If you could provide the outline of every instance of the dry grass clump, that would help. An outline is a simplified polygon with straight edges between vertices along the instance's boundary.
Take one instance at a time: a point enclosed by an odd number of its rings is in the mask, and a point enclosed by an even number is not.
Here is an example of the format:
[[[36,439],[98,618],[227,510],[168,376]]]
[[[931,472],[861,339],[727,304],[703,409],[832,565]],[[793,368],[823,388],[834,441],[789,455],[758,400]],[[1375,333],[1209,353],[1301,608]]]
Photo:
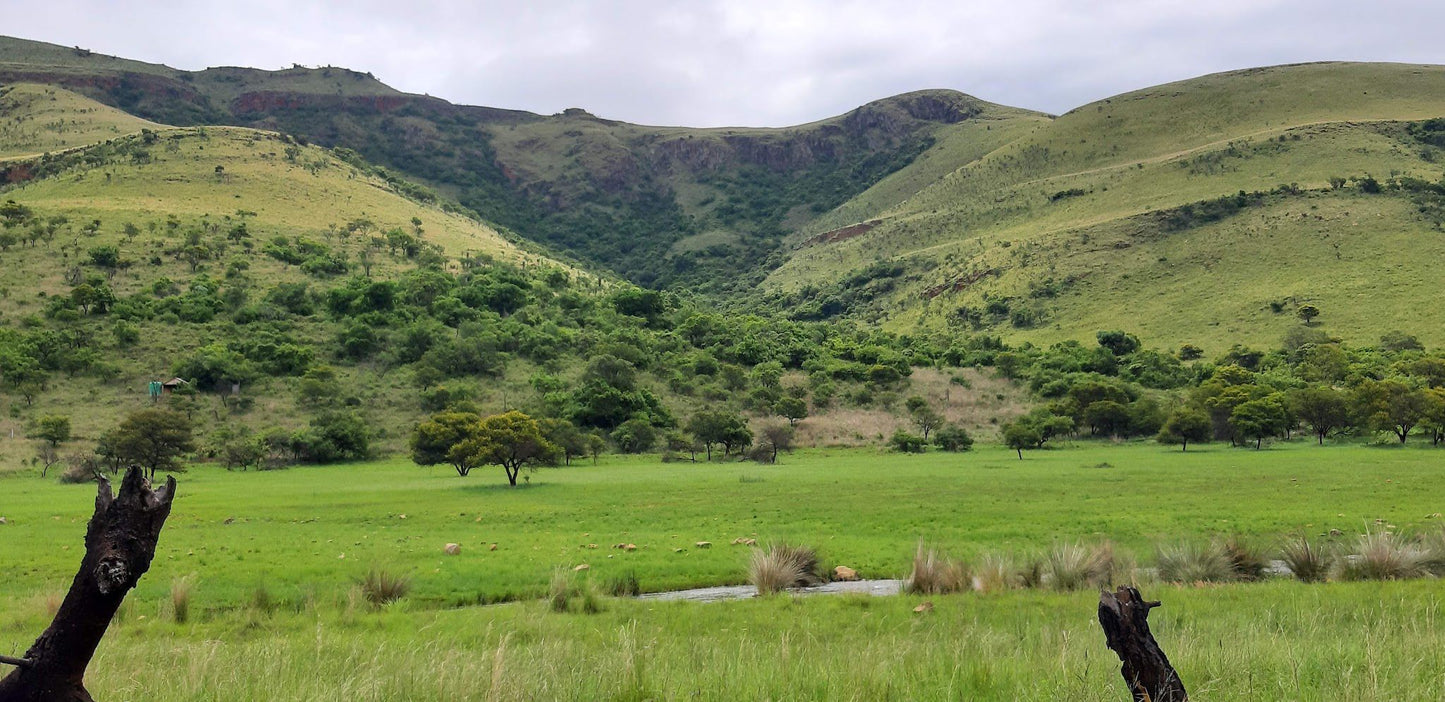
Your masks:
[[[1344,560],[1340,570],[1340,578],[1347,580],[1396,580],[1431,576],[1431,567],[1435,560],[1433,554],[1422,544],[1387,531],[1362,534],[1357,543],[1356,554]]]
[[[762,549],[752,549],[748,569],[749,582],[756,587],[759,595],[767,595],[794,587],[803,587],[823,582],[819,558],[813,549],[807,546],[773,543]]]
[[[1233,561],[1218,541],[1202,544],[1198,542],[1159,546],[1157,555],[1158,573],[1161,580],[1176,583],[1224,582],[1236,579]]]
[[[1327,579],[1337,560],[1334,551],[1327,546],[1322,547],[1311,543],[1307,536],[1299,534],[1285,540],[1281,545],[1279,553],[1281,559],[1294,577],[1303,582],[1321,582]]]
[[[920,543],[917,548],[913,562],[912,572],[904,584],[904,591],[915,594],[944,594],[962,591],[972,586],[972,577],[967,565],[961,561],[954,559]]]
[[[375,607],[383,606],[401,599],[407,595],[412,587],[409,579],[380,568],[372,568],[359,583],[363,596],[368,603]]]
[[[1105,542],[1092,548],[1087,547],[1079,543],[1057,544],[1046,554],[1041,564],[1040,583],[1057,590],[1075,590],[1090,587],[1102,587],[1110,584],[1113,578],[1115,562],[1114,550],[1111,543]]]

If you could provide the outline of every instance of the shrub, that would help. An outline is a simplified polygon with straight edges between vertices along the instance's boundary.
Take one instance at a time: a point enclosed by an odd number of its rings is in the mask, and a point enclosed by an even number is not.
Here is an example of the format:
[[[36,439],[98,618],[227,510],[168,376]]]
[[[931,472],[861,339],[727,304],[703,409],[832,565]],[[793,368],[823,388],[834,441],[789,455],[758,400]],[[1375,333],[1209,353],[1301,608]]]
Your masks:
[[[376,607],[384,606],[401,599],[409,593],[411,586],[409,579],[380,568],[372,568],[359,583],[363,595],[367,602]]]
[[[1284,541],[1280,548],[1280,557],[1295,578],[1303,582],[1319,582],[1326,579],[1334,564],[1335,558],[1331,549],[1315,547],[1304,534],[1299,534]]]
[[[645,452],[651,449],[657,440],[657,432],[648,421],[641,419],[631,419],[624,422],[613,431],[612,439],[624,453],[636,454]]]
[[[1393,580],[1423,577],[1430,574],[1431,554],[1421,544],[1387,531],[1360,535],[1354,557],[1345,560],[1341,569],[1341,578],[1347,580]]]
[[[804,587],[821,583],[820,562],[814,550],[807,546],[773,543],[762,549],[752,549],[748,570],[749,582],[755,586],[759,595],[768,595],[793,587]]]
[[[902,429],[897,429],[889,440],[890,446],[896,451],[907,453],[923,453],[925,449],[925,440],[920,436],[913,434]]]
[[[946,424],[938,429],[933,437],[933,444],[944,451],[958,452],[971,450],[974,443],[973,439],[963,427],[953,424]]]
[[[1232,561],[1217,542],[1211,542],[1207,544],[1187,543],[1176,545],[1163,545],[1159,547],[1157,556],[1159,578],[1167,582],[1182,583],[1211,582],[1223,582],[1231,580],[1236,576]]]
[[[904,585],[904,591],[915,594],[944,594],[962,591],[972,585],[972,578],[967,565],[920,543],[915,552],[912,570]]]

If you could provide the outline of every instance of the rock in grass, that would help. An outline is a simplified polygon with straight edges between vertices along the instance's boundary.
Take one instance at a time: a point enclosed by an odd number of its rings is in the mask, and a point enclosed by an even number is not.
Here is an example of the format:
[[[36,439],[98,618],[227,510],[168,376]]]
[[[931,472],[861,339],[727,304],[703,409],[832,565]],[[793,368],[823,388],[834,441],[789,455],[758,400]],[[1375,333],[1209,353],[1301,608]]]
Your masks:
[[[933,611],[934,607],[933,603],[930,601],[924,601],[912,610],[916,613],[927,613]]]
[[[695,543],[695,548],[711,548],[712,543],[707,541],[699,541]]]
[[[574,567],[574,572],[580,572],[590,570],[590,565],[586,564],[580,564]]]
[[[0,517],[0,525],[4,525],[8,524],[6,518],[2,517]]]
[[[846,566],[838,565],[834,570],[834,580],[839,581],[857,581],[859,577],[856,571]]]
[[[460,554],[461,548],[459,544],[455,543],[447,543],[444,548],[444,552],[448,555],[455,556]]]
[[[498,546],[496,543],[492,543],[489,547],[489,551],[494,551],[498,550]]]

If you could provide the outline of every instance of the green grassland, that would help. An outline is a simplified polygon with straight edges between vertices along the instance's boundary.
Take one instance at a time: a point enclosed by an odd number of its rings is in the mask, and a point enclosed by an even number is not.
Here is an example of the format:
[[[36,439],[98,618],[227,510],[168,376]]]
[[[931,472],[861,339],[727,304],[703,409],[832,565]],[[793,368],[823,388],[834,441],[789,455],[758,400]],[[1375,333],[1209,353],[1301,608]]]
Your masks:
[[[172,578],[197,573],[205,600],[215,606],[236,605],[263,582],[288,599],[306,588],[338,589],[379,565],[413,577],[417,603],[455,605],[541,594],[554,567],[587,564],[599,582],[634,573],[645,591],[742,582],[746,548],[729,545],[738,537],[796,540],[819,548],[830,563],[846,564],[871,577],[902,577],[919,539],[971,557],[993,550],[1024,554],[1060,541],[1109,539],[1148,562],[1155,543],[1238,533],[1267,544],[1294,531],[1359,533],[1378,519],[1403,529],[1431,526],[1445,482],[1428,449],[1290,444],[1262,452],[1209,445],[1186,453],[1147,443],[1026,453],[1024,461],[996,445],[965,454],[892,455],[858,450],[813,450],[789,456],[774,468],[745,463],[659,463],[655,457],[617,459],[538,471],[526,487],[508,489],[498,473],[480,470],[464,480],[445,467],[420,468],[405,460],[252,474],[200,468],[182,478],[182,494],[167,530],[168,547],[138,597],[153,600],[166,591]],[[74,555],[55,546],[78,543],[92,490],[22,476],[5,479],[6,570],[24,575],[0,587],[8,597],[59,587],[70,575]],[[462,543],[463,556],[446,557],[442,545]],[[635,553],[612,549],[617,543],[635,543]]]
[[[96,694],[163,699],[304,699],[341,694],[357,699],[934,699],[1117,699],[1123,691],[1094,619],[1095,594],[1032,591],[936,597],[932,614],[912,613],[922,597],[770,599],[714,604],[643,602],[604,598],[602,614],[554,614],[538,601],[480,608],[458,604],[542,593],[554,567],[587,563],[594,583],[632,572],[646,590],[742,580],[746,548],[727,545],[734,537],[786,538],[820,547],[828,563],[851,564],[868,577],[901,576],[919,539],[971,557],[987,552],[1023,553],[1062,541],[1111,539],[1145,563],[1152,544],[1239,532],[1264,545],[1290,531],[1358,533],[1380,520],[1404,529],[1433,527],[1443,479],[1426,450],[1290,443],[1261,452],[1210,446],[1184,453],[1149,445],[1089,445],[1028,454],[1023,462],[996,445],[958,455],[884,456],[867,452],[803,452],[772,468],[740,464],[684,465],[618,459],[537,473],[528,488],[506,489],[497,475],[479,472],[468,478],[396,462],[245,474],[200,467],[185,475],[153,568],[123,610],[88,678]],[[1434,582],[1300,584],[1276,582],[1198,588],[1145,584],[1145,593],[1166,603],[1151,618],[1154,630],[1196,697],[1243,700],[1269,696],[1324,700],[1432,699],[1441,681],[1439,594]],[[19,652],[45,624],[47,603],[69,580],[92,499],[91,489],[15,475],[3,479],[4,539],[0,652]],[[412,578],[412,595],[377,612],[347,593],[358,578],[377,566]],[[194,583],[189,622],[173,623],[167,592],[181,576]],[[638,544],[635,553],[607,548],[620,540]],[[461,556],[442,555],[446,542],[462,543]]]
[[[964,307],[979,309],[992,299],[1040,307],[1047,322],[1036,329],[1000,326],[1010,335],[1039,340],[1083,338],[1102,326],[1148,327],[1151,341],[1168,345],[1199,340],[1223,323],[1239,329],[1230,341],[1270,343],[1282,332],[1283,322],[1257,324],[1257,315],[1239,317],[1240,308],[1255,310],[1269,300],[1333,295],[1323,283],[1339,274],[1319,259],[1301,258],[1301,231],[1250,242],[1260,221],[1228,221],[1178,236],[1147,217],[1242,191],[1269,190],[1284,182],[1312,191],[1326,190],[1329,177],[1408,176],[1436,182],[1442,174],[1434,148],[1412,139],[1396,120],[1418,120],[1445,114],[1445,69],[1402,65],[1316,64],[1217,75],[1120,96],[1079,108],[959,168],[880,215],[881,225],[861,237],[823,244],[803,244],[768,280],[775,290],[815,296],[847,273],[890,258],[905,266],[904,279],[853,312],[901,328],[944,325]],[[1331,329],[1347,339],[1366,340],[1415,321],[1409,310],[1433,304],[1414,295],[1439,288],[1439,278],[1426,266],[1395,269],[1408,255],[1385,260],[1362,253],[1367,248],[1389,251],[1408,241],[1411,249],[1434,246],[1437,225],[1408,202],[1386,197],[1331,205],[1338,215],[1320,222],[1311,234],[1319,241],[1340,240],[1357,249],[1349,278],[1392,282],[1395,292],[1343,285],[1328,303],[1352,323]],[[1234,290],[1201,262],[1215,260],[1221,247],[1251,254],[1225,257],[1220,266],[1252,281],[1241,298],[1221,307],[1218,299]],[[1066,301],[1030,300],[1031,290],[1083,279],[1089,283],[1065,292]],[[1265,218],[1280,221],[1320,202],[1307,199],[1278,206]],[[1125,289],[1130,301],[1165,298],[1173,305],[1152,305],[1145,315],[1117,303]],[[1361,310],[1358,301],[1368,294],[1371,305]],[[1130,284],[1112,284],[1127,274]]]
[[[155,124],[58,88],[23,84],[0,87],[0,159],[34,157],[49,152],[66,150],[90,145],[105,140],[140,132],[144,128],[158,128]]]

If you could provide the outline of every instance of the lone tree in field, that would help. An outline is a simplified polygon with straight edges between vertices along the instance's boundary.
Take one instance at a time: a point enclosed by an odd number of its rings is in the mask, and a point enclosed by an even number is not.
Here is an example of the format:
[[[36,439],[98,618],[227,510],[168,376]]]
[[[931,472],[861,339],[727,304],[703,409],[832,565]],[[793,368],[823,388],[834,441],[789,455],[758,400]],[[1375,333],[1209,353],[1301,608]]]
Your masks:
[[[180,471],[183,467],[180,460],[182,456],[195,450],[191,421],[184,415],[165,409],[145,409],[130,414],[115,428],[105,433],[99,442],[119,466],[137,466],[145,469],[148,479],[153,479],[156,471]]]
[[[1311,325],[1313,321],[1320,313],[1319,307],[1309,304],[1305,304],[1298,307],[1296,314],[1304,323],[1307,326]]]
[[[912,421],[926,443],[931,433],[945,422],[945,418],[938,412],[922,397],[915,396],[910,398],[905,402]]]
[[[476,465],[489,464],[499,465],[505,469],[510,486],[516,486],[518,476],[524,467],[555,463],[562,450],[544,436],[537,422],[530,417],[518,411],[511,411],[503,414],[490,416],[481,420],[474,434],[452,449]]]
[[[42,417],[37,420],[30,436],[45,442],[52,448],[57,448],[61,444],[70,439],[71,435],[71,424],[68,416],[50,415]]]
[[[1187,451],[1188,442],[1205,442],[1212,436],[1213,426],[1210,417],[1204,412],[1194,408],[1184,407],[1175,411],[1167,418],[1158,435],[1157,440],[1164,444],[1180,443],[1182,451]]]
[[[118,495],[113,495],[109,481],[100,477],[94,513],[85,534],[85,554],[69,590],[49,627],[20,659],[7,659],[3,662],[18,666],[0,682],[0,702],[92,702],[84,683],[85,671],[123,600],[151,565],[161,530],[170,513],[177,485],[172,477],[159,490],[153,490],[139,467],[128,470]]]
[[[779,399],[774,406],[775,411],[778,415],[787,419],[790,426],[796,426],[798,421],[807,417],[808,413],[807,402],[800,398],[790,396]]]
[[[1020,461],[1022,457],[1022,450],[1026,448],[1035,448],[1043,442],[1043,438],[1038,429],[1024,422],[1016,421],[1005,426],[1003,430],[1003,438],[1006,446],[1017,451]]]

